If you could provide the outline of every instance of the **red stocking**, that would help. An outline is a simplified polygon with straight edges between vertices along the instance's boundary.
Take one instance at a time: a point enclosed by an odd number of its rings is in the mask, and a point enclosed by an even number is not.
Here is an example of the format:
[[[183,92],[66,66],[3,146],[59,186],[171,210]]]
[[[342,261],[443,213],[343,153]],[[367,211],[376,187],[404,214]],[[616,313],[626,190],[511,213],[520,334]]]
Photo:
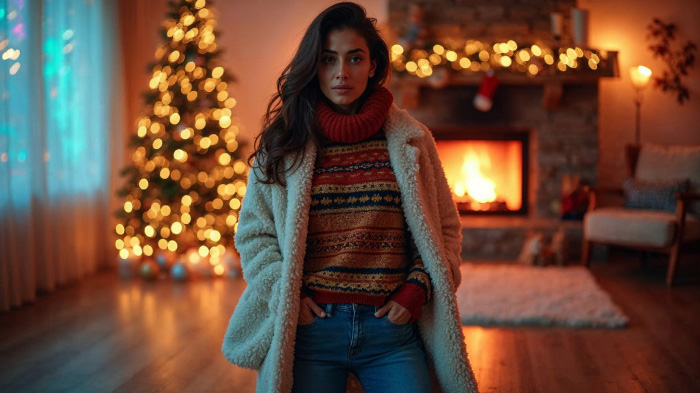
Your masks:
[[[497,78],[496,78],[492,69],[488,69],[485,74],[478,92],[473,102],[475,107],[479,110],[483,112],[487,112],[492,108],[493,100],[494,95],[499,83]]]

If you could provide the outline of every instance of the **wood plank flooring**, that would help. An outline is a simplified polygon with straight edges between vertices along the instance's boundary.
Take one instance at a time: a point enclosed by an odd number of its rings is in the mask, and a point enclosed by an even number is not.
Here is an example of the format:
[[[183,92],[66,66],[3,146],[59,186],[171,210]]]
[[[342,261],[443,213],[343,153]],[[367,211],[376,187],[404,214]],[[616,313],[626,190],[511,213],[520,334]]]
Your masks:
[[[64,287],[24,308],[0,314],[0,392],[221,392],[254,393],[256,372],[230,365],[220,353],[221,342],[230,316],[245,286],[243,280],[200,280],[183,285],[169,281],[144,282],[138,279],[121,280],[112,271],[100,273],[78,284]],[[697,254],[686,254],[679,269],[680,283],[671,290],[664,285],[666,262],[662,255],[652,257],[647,266],[641,266],[632,252],[613,250],[609,262],[593,262],[592,270],[598,282],[631,319],[627,329],[607,329],[464,327],[470,359],[482,392],[700,392],[700,259]]]

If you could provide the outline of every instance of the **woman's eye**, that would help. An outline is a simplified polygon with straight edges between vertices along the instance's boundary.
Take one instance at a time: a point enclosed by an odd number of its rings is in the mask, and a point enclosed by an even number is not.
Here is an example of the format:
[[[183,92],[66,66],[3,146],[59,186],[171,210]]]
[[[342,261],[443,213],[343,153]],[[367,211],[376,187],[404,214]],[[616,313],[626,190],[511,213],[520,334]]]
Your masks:
[[[326,57],[322,57],[321,61],[324,63],[332,63],[336,61],[335,57],[327,56]],[[353,64],[359,63],[363,58],[359,56],[354,56],[349,59],[349,62]]]

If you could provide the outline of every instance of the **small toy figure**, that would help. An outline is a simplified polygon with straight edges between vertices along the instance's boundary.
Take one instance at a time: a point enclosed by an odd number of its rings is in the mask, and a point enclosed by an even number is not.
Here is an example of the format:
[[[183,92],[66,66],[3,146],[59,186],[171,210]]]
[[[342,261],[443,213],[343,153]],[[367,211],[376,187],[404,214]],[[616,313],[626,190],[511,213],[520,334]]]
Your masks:
[[[564,227],[560,227],[551,237],[551,241],[548,242],[546,237],[543,233],[530,230],[527,231],[525,242],[518,258],[518,262],[525,264],[537,266],[546,266],[555,264],[560,265],[565,265],[567,256],[566,251],[566,236]]]
[[[557,229],[559,230],[553,234],[551,239],[551,243],[549,247],[551,251],[553,258],[553,263],[560,265],[565,265],[567,260],[566,237],[565,227],[561,226]]]
[[[528,230],[524,244],[519,257],[518,256],[518,261],[525,264],[533,265],[540,264],[538,263],[542,258],[542,253],[544,246],[544,235],[540,232],[535,232]]]

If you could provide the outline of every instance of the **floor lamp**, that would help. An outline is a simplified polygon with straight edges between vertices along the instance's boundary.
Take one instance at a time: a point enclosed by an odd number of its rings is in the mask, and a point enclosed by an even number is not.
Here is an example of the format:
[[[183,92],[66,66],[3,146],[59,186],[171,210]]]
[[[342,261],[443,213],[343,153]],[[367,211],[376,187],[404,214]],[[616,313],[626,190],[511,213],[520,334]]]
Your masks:
[[[630,67],[630,73],[631,81],[636,91],[635,99],[634,100],[636,112],[635,123],[635,144],[640,145],[640,116],[643,91],[647,86],[652,73],[650,69],[642,65]]]

